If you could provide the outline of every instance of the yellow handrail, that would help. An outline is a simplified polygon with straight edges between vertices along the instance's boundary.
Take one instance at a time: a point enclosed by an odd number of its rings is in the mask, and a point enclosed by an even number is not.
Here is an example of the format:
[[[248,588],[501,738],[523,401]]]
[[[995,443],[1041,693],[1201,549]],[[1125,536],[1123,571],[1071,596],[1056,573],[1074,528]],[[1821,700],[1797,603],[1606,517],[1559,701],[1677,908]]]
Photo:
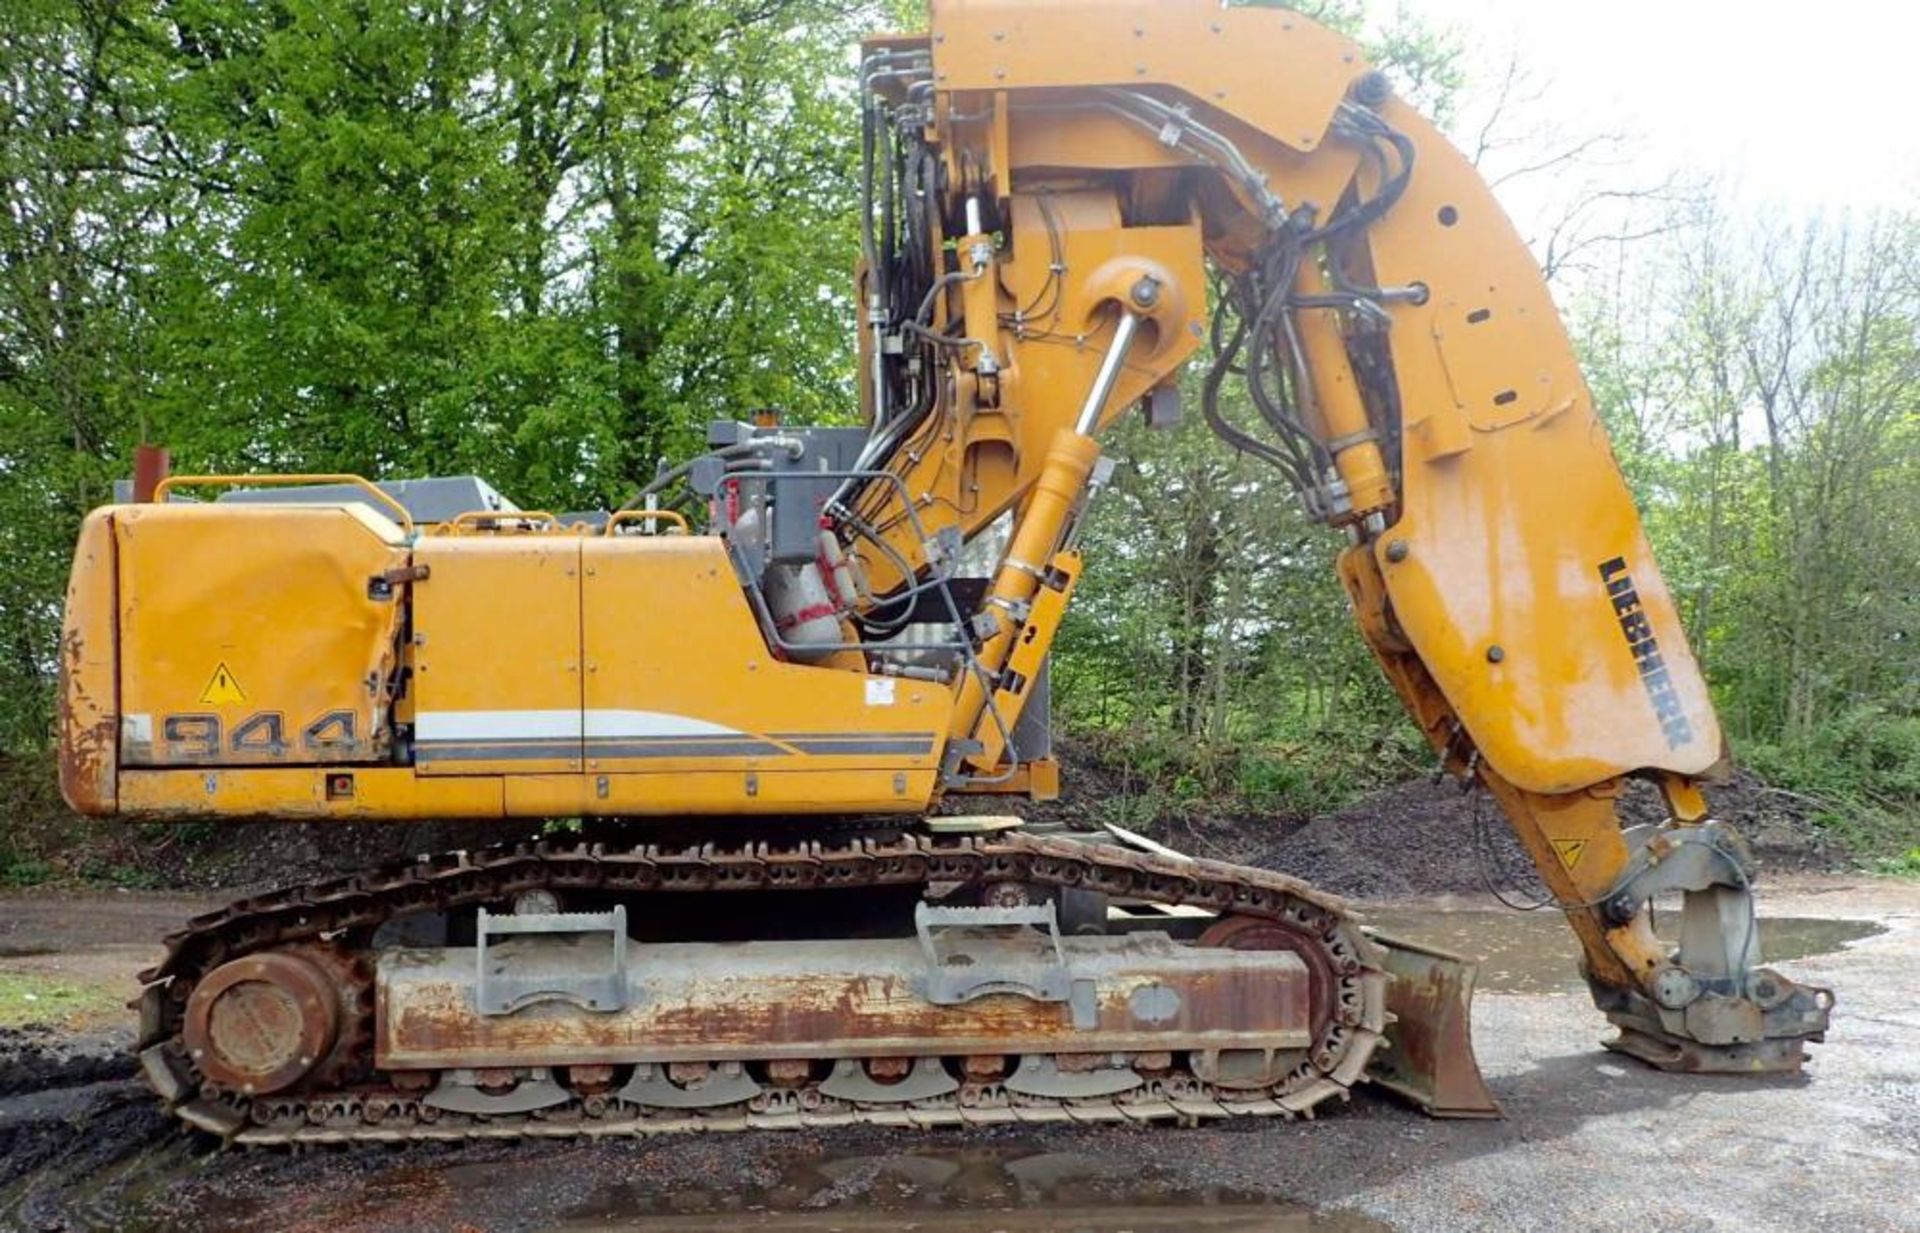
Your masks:
[[[618,511],[611,515],[603,531],[604,536],[614,536],[617,527],[627,523],[647,521],[665,521],[677,527],[677,533],[683,535],[691,534],[690,526],[685,516],[676,511],[663,509],[631,509]]]
[[[414,520],[404,505],[363,477],[350,474],[280,474],[222,475],[173,475],[161,480],[155,487],[153,498],[154,502],[164,502],[175,487],[209,487],[233,485],[264,486],[305,486],[325,484],[343,484],[357,487],[397,516],[395,520],[410,538],[417,532]]]
[[[448,534],[459,534],[461,528],[487,523],[519,522],[527,524],[527,533],[539,533],[537,529],[543,526],[554,531],[564,531],[555,514],[544,511],[475,510],[463,512],[444,525]]]

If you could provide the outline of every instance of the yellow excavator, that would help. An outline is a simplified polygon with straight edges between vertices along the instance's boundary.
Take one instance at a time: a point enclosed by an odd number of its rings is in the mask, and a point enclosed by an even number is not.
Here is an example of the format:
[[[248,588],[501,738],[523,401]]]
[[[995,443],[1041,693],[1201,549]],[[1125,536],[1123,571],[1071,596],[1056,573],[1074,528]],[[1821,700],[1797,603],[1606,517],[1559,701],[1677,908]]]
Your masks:
[[[869,1122],[898,1125],[1305,1116],[1372,1076],[1445,1113],[1491,1113],[1466,1041],[1469,968],[1367,931],[1342,902],[1283,874],[1187,858],[1126,833],[1058,833],[934,808],[952,796],[1049,797],[1058,787],[1046,729],[1047,655],[1084,565],[1076,536],[1109,471],[1101,436],[1136,406],[1154,424],[1179,417],[1183,365],[1205,358],[1188,400],[1231,447],[1277,466],[1308,513],[1348,540],[1338,566],[1363,638],[1446,769],[1494,798],[1580,941],[1583,975],[1621,1050],[1663,1070],[1791,1072],[1827,1026],[1832,994],[1760,966],[1748,847],[1701,793],[1728,758],[1710,699],[1540,272],[1476,170],[1342,37],[1293,12],[1186,0],[932,0],[927,32],[869,40],[858,63],[864,190],[857,288],[861,427],[793,427],[756,413],[710,427],[709,452],[662,472],[619,511],[571,516],[519,509],[477,480],[366,481],[353,476],[171,476],[85,520],[67,598],[62,651],[62,790],[77,811],[145,820],[609,819],[600,830],[426,858],[236,902],[172,936],[139,1001],[142,1071],[184,1121],[246,1144],[608,1134]],[[1626,829],[1615,808],[1629,778],[1658,785],[1669,820]],[[1655,937],[1649,905],[1680,897],[1678,943]]]

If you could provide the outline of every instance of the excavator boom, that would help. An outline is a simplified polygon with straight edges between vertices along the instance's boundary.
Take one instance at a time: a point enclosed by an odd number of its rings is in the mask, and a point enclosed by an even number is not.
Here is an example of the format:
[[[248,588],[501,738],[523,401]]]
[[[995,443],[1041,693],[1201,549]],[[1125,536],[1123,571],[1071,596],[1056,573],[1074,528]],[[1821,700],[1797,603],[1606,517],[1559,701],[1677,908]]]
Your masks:
[[[237,477],[176,477],[146,502],[97,510],[82,530],[63,643],[63,791],[78,810],[143,818],[705,818],[702,844],[509,849],[243,905],[181,938],[148,986],[143,1058],[157,1086],[196,1123],[274,1143],[314,1117],[349,1138],[397,1118],[413,1133],[443,1113],[498,1125],[555,1107],[656,1130],[685,1117],[1046,1120],[1097,1107],[1138,1118],[1305,1112],[1358,1081],[1398,1011],[1394,1081],[1432,1104],[1489,1108],[1464,1043],[1470,971],[1362,932],[1343,905],[1275,875],[978,825],[963,836],[907,822],[851,837],[833,817],[921,814],[946,796],[1052,792],[1045,709],[1047,654],[1083,569],[1077,533],[1106,476],[1102,432],[1131,407],[1169,422],[1194,361],[1201,419],[1233,448],[1277,467],[1309,514],[1349,540],[1339,566],[1360,631],[1445,769],[1496,800],[1581,942],[1585,977],[1625,1051],[1672,1070],[1792,1070],[1825,1028],[1832,995],[1759,966],[1747,848],[1699,788],[1727,762],[1709,696],[1543,279],[1483,179],[1347,40],[1292,12],[1181,0],[932,0],[927,32],[870,40],[860,59],[864,199],[858,286],[862,428],[715,423],[708,454],[666,471],[611,516],[519,512],[479,487],[455,499],[342,477],[251,478],[212,503],[168,499],[185,487],[234,488]],[[1623,828],[1614,805],[1629,777],[1656,782],[1672,816],[1660,826]],[[1684,904],[1678,949],[1653,936],[1650,903],[1672,893]],[[397,927],[417,917],[438,941],[401,947]],[[267,1046],[233,1024],[285,1023]],[[725,941],[760,941],[749,972]]]

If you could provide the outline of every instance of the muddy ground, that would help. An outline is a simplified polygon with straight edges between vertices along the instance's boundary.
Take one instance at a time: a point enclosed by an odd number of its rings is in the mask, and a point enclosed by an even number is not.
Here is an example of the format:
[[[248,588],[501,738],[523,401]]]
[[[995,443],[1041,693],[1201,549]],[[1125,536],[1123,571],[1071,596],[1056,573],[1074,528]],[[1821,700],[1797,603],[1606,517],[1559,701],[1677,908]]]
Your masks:
[[[1475,953],[1495,987],[1476,1002],[1476,1035],[1483,1068],[1509,1116],[1500,1122],[1433,1122],[1368,1090],[1316,1122],[1149,1130],[1079,1127],[912,1134],[872,1129],[573,1146],[550,1144],[285,1153],[229,1153],[171,1127],[122,1058],[132,1027],[119,1013],[82,1014],[57,1028],[0,1030],[0,1229],[418,1230],[735,1230],[1166,1231],[1543,1229],[1920,1230],[1909,1190],[1920,1162],[1920,883],[1781,874],[1762,889],[1767,916],[1809,920],[1768,932],[1768,947],[1827,952],[1779,964],[1795,977],[1827,979],[1840,991],[1832,1034],[1803,1078],[1754,1080],[1660,1075],[1597,1049],[1602,1024],[1574,983],[1564,935],[1541,917],[1491,913],[1485,894],[1385,902],[1370,909],[1382,925]],[[195,894],[17,894],[0,898],[0,973],[24,971],[76,982],[130,981],[158,935],[211,901]]]

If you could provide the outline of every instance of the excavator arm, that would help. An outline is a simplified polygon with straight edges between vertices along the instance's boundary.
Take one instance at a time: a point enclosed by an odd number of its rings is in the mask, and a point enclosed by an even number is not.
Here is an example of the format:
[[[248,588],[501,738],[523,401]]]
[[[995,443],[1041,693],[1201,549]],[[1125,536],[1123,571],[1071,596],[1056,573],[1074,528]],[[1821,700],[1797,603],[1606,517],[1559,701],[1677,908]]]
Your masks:
[[[1826,1026],[1830,995],[1758,966],[1748,851],[1731,825],[1711,817],[1698,785],[1728,758],[1713,707],[1553,302],[1533,260],[1476,169],[1344,39],[1291,12],[1188,2],[1023,4],[1007,0],[935,0],[927,36],[873,41],[863,58],[869,214],[861,279],[863,394],[872,434],[863,463],[889,478],[846,481],[827,512],[869,584],[864,624],[938,565],[942,532],[971,540],[1003,519],[1007,544],[980,612],[950,722],[949,783],[993,780],[1079,566],[1073,532],[1100,477],[1100,430],[1136,402],[1164,414],[1181,368],[1213,343],[1201,395],[1206,423],[1235,447],[1280,467],[1310,514],[1351,538],[1339,566],[1361,633],[1446,768],[1497,801],[1580,939],[1595,1000],[1622,1031],[1614,1045],[1659,1066],[1691,1070],[1790,1070]],[[1672,814],[1660,827],[1623,828],[1615,806],[1626,778],[1658,783]],[[1674,951],[1653,936],[1649,904],[1670,891],[1683,896],[1683,939]]]

